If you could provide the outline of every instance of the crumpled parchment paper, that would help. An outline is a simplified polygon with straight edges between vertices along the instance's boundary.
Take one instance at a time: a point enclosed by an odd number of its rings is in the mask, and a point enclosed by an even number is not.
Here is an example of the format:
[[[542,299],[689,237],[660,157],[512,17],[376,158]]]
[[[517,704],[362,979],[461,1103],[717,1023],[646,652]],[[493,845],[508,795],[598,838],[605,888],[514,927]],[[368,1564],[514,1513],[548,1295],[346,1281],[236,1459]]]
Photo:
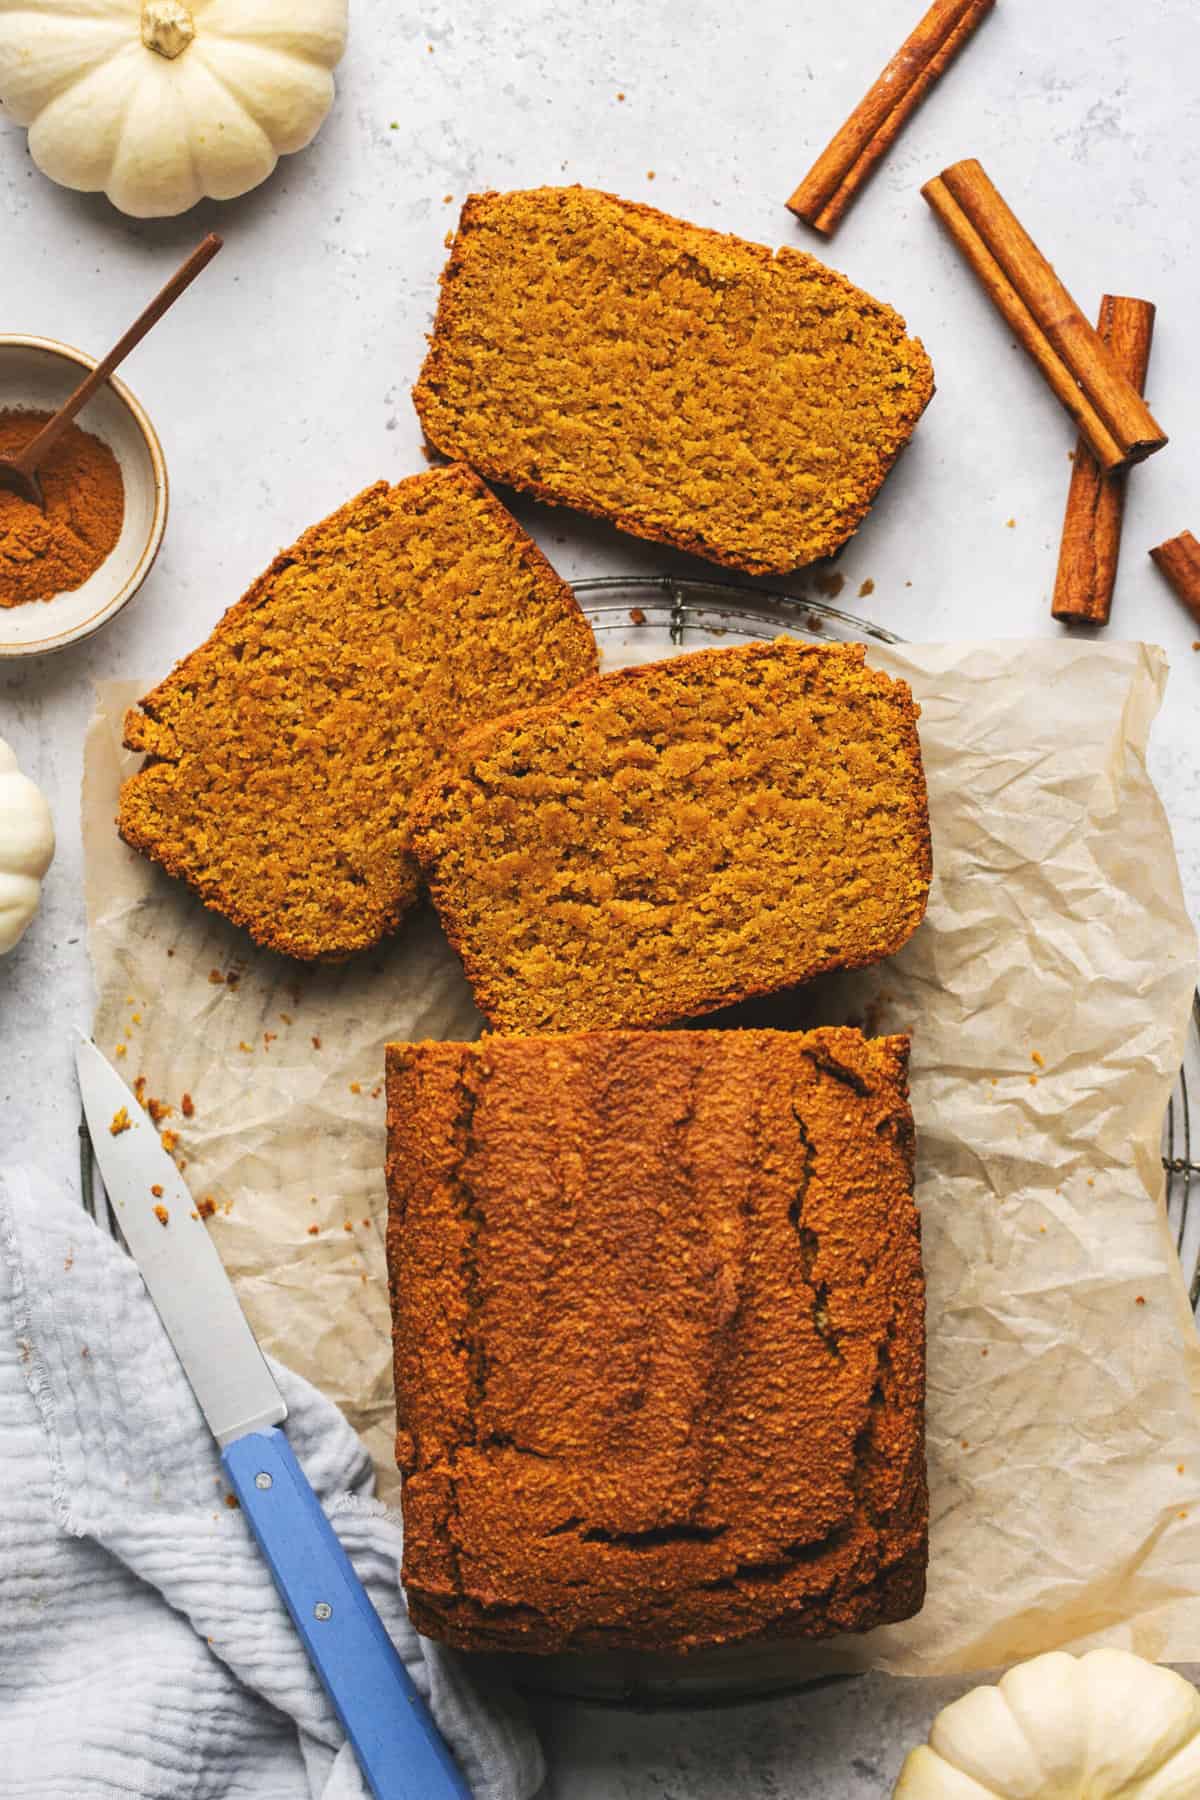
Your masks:
[[[860,1021],[873,1030],[910,1030],[929,1317],[930,1578],[928,1602],[917,1620],[804,1653],[815,1667],[877,1666],[902,1674],[963,1674],[1055,1648],[1117,1643],[1161,1660],[1200,1661],[1200,1352],[1164,1210],[1158,1133],[1180,1062],[1197,961],[1167,823],[1142,759],[1167,672],[1161,652],[1135,644],[1061,641],[869,648],[870,661],[908,679],[923,709],[921,732],[931,797],[936,874],[927,921],[900,956],[875,970],[813,984],[752,1022]],[[424,911],[383,949],[336,968],[306,969],[261,951],[115,836],[117,784],[135,761],[119,747],[122,709],[151,682],[105,687],[85,753],[84,826],[98,1044],[172,1111],[162,1127],[175,1132],[193,1194],[216,1202],[212,1230],[262,1344],[340,1403],[375,1455],[384,1492],[394,1494],[389,1326],[382,1233],[385,1216],[383,1050],[388,1039],[477,1036],[481,1021],[433,916]],[[666,653],[666,646],[632,630],[607,664]]]

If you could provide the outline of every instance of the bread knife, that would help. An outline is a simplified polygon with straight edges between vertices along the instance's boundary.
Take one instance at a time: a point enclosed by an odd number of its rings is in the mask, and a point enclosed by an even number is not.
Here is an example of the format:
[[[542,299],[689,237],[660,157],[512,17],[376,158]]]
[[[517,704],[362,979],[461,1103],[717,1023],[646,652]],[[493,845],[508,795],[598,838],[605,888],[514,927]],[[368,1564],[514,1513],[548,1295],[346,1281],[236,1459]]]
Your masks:
[[[76,1051],[79,1084],[92,1144],[115,1217],[221,1452],[221,1462],[303,1644],[355,1750],[360,1768],[378,1800],[470,1800],[470,1791],[281,1430],[288,1411],[183,1178],[137,1099],[94,1044],[81,1038]]]

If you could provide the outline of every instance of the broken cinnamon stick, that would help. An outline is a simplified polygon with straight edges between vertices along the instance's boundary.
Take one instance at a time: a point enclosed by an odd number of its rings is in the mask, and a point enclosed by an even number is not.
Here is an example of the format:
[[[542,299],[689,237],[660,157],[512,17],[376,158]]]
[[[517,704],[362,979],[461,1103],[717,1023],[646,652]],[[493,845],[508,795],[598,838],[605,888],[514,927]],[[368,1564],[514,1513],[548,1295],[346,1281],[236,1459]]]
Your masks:
[[[921,190],[1018,340],[1038,366],[1053,392],[1076,422],[1100,468],[1109,471],[1143,459],[1161,449],[1168,441],[1133,384],[1117,365],[1111,351],[1077,306],[1054,270],[1016,218],[977,161],[972,159],[951,166]]]
[[[1109,622],[1118,564],[1128,471],[1124,468],[1105,474],[1081,437],[1077,447],[1069,489],[1051,615],[1061,622],[1105,625]],[[1117,364],[1141,394],[1145,388],[1156,310],[1153,304],[1131,297],[1104,295],[1096,328]]]
[[[1150,554],[1196,622],[1200,626],[1200,544],[1190,531],[1186,531],[1152,550]]]
[[[926,95],[992,9],[996,0],[936,0],[788,200],[788,208],[819,232],[830,235]]]

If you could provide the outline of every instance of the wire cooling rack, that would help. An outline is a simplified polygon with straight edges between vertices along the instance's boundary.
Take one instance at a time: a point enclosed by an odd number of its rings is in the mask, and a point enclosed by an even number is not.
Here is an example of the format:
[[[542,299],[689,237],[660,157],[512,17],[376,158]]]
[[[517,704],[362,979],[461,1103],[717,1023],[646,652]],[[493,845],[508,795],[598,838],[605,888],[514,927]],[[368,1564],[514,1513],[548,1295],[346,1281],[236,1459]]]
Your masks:
[[[600,645],[603,668],[649,661],[731,637],[773,639],[783,630],[799,638],[820,641],[901,643],[897,635],[821,600],[718,580],[667,577],[612,577],[578,582],[573,585]],[[808,1671],[796,1645],[739,1645],[683,1659],[604,1655],[498,1659],[507,1676],[529,1690],[609,1704],[654,1707],[708,1707],[816,1688],[854,1678],[847,1675],[821,1675]],[[1184,1063],[1165,1120],[1162,1149],[1168,1216],[1196,1312],[1200,1295],[1200,1112],[1193,1137],[1193,1106],[1200,1108],[1200,995],[1193,1006]],[[80,1128],[81,1181],[84,1204],[98,1223],[117,1234],[102,1184],[94,1181],[91,1146],[85,1128]]]
[[[1193,1133],[1193,1107],[1200,1102],[1200,993],[1194,999],[1184,1060],[1164,1125],[1163,1148],[1168,1214],[1189,1288],[1189,1297],[1194,1315],[1200,1308],[1200,1161],[1200,1131]]]

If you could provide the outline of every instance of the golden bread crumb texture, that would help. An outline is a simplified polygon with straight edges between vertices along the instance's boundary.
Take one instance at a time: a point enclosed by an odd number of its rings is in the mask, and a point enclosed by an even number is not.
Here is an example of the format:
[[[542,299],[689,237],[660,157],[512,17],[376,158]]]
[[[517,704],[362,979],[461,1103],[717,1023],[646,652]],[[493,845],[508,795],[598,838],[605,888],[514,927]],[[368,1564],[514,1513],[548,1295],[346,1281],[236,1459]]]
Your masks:
[[[126,744],[150,759],[122,788],[119,825],[124,839],[191,884],[203,900],[273,949],[301,959],[337,958],[368,946],[394,927],[418,894],[418,874],[407,843],[411,796],[443,763],[465,730],[495,716],[563,693],[596,671],[595,641],[569,590],[488,489],[466,468],[455,466],[366,490],[282,553],[200,647],[126,716]]]
[[[862,645],[808,646],[784,641],[709,651],[598,677],[562,700],[492,724],[467,738],[454,771],[425,790],[415,806],[413,843],[439,911],[489,1024],[511,1032],[663,1025],[785,987],[831,969],[864,966],[900,949],[923,917],[932,869],[926,794],[913,701],[907,685],[867,667]]]
[[[651,208],[578,187],[476,195],[467,200],[445,272],[433,339],[414,397],[423,428],[434,446],[505,483],[610,520],[623,529],[752,573],[784,572],[834,552],[854,533],[933,392],[933,366],[898,314],[807,254],[786,247],[778,251],[680,221]]]
[[[597,1649],[685,1650],[769,1635],[820,1637],[908,1617],[923,1603],[928,1513],[924,1455],[924,1297],[907,1086],[908,1041],[838,1028],[810,1032],[620,1032],[389,1047],[389,1254],[405,1533],[404,1582],[417,1629],[461,1648],[546,1651]]]

